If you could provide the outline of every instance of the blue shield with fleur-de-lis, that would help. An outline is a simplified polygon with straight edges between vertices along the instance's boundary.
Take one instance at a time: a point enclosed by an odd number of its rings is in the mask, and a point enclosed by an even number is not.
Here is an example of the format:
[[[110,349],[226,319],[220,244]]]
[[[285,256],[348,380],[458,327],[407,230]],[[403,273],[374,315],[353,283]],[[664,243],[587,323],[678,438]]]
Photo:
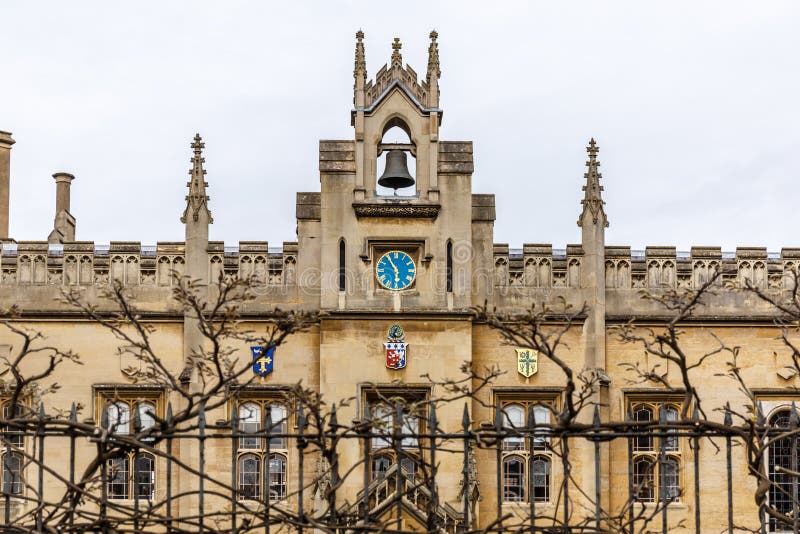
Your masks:
[[[252,366],[253,372],[257,375],[263,377],[268,375],[273,371],[275,347],[271,347],[265,351],[263,346],[252,346],[251,348],[253,361]]]

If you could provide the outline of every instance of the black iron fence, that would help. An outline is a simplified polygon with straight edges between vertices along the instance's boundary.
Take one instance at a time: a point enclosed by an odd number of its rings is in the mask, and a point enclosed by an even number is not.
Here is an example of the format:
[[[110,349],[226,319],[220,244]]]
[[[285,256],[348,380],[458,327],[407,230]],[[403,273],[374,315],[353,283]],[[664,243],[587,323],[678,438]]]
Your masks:
[[[688,417],[671,417],[662,406],[651,420],[631,414],[621,423],[603,422],[596,407],[591,421],[561,424],[555,411],[551,422],[540,423],[532,411],[520,426],[500,406],[494,408],[493,423],[475,424],[465,404],[461,422],[439,421],[434,407],[413,417],[399,403],[394,410],[340,425],[334,408],[322,416],[302,408],[287,412],[284,421],[274,421],[268,412],[264,425],[248,426],[235,413],[226,420],[209,423],[203,407],[189,424],[175,425],[170,408],[163,418],[142,416],[136,409],[127,422],[104,409],[100,421],[79,422],[74,405],[69,416],[50,416],[43,409],[23,411],[1,419],[3,454],[1,518],[7,532],[223,532],[228,533],[298,531],[444,532],[451,534],[482,531],[587,533],[600,532],[732,532],[747,529],[763,532],[798,532],[797,417],[793,411],[784,419],[764,417],[734,425],[729,411],[721,422],[702,421],[696,412]]]

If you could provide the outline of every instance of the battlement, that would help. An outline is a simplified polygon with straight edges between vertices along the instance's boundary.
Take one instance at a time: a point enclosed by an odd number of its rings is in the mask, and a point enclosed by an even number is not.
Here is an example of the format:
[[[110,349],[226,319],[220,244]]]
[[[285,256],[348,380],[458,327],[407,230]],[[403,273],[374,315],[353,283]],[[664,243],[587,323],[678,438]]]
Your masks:
[[[763,247],[739,247],[733,252],[723,252],[720,247],[693,247],[687,252],[676,251],[676,247],[662,246],[648,246],[643,252],[624,246],[605,246],[605,286],[607,290],[646,289],[700,288],[718,269],[722,272],[721,283],[728,281],[749,282],[756,287],[763,289],[786,289],[792,280],[789,273],[800,265],[800,248],[784,248],[779,252],[770,253]],[[499,287],[509,286],[543,288],[579,287],[583,251],[580,245],[567,245],[566,249],[555,249],[549,244],[525,244],[522,249],[509,249],[508,244],[494,244],[494,286]]]
[[[185,242],[160,242],[155,245],[143,245],[139,242],[113,241],[108,245],[96,244],[90,241],[50,244],[44,241],[24,241],[17,243],[3,245],[0,257],[1,285],[103,285],[115,278],[127,286],[170,286],[174,283],[173,272],[179,276],[185,275]],[[232,246],[225,246],[224,242],[214,241],[208,245],[209,279],[215,281],[222,273],[246,278],[254,275],[258,285],[273,286],[290,286],[296,284],[297,242],[284,242],[282,247],[270,247],[266,241],[244,241]]]

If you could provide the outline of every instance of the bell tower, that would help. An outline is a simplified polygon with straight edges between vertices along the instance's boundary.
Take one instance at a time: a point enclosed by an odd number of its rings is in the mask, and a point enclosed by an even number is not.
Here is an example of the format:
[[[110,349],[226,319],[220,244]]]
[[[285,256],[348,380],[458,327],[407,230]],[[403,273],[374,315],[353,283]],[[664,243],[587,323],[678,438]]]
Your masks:
[[[379,184],[397,190],[416,187],[415,196],[422,200],[438,201],[439,189],[437,173],[439,130],[443,111],[439,108],[439,55],[436,30],[430,33],[429,57],[425,80],[419,82],[415,70],[403,63],[401,41],[396,37],[392,44],[391,60],[379,70],[374,79],[367,81],[366,63],[362,31],[356,34],[354,101],[355,106],[352,112],[352,124],[355,130],[356,170],[356,199],[361,200],[375,197],[377,193],[378,174],[377,159],[386,150],[387,171]],[[385,133],[396,126],[406,133],[410,143],[384,143]],[[416,159],[415,179],[407,172],[403,173],[409,153]]]
[[[324,140],[320,142],[320,193],[299,193],[297,209],[301,268],[312,265],[318,253],[320,280],[320,308],[348,312],[377,311],[394,313],[415,310],[466,310],[471,304],[472,269],[472,196],[471,192],[472,150],[471,142],[443,142],[438,135],[443,113],[439,105],[440,70],[438,32],[430,32],[426,74],[421,81],[413,68],[404,62],[400,38],[393,38],[389,62],[383,65],[371,80],[368,75],[363,31],[356,32],[354,71],[354,105],[351,115],[353,140]]]

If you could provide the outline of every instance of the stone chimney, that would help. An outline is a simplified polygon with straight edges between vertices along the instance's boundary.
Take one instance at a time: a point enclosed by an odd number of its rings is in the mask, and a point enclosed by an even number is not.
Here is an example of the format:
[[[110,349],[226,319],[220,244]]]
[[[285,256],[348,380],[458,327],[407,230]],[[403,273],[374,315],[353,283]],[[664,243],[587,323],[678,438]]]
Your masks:
[[[9,210],[10,188],[10,154],[11,146],[16,142],[12,138],[10,132],[0,131],[0,242],[6,241],[10,240],[9,231]]]
[[[70,191],[71,183],[74,177],[71,173],[60,172],[52,175],[56,182],[56,205],[54,223],[54,228],[48,237],[48,242],[53,243],[62,243],[66,241],[75,241],[75,235],[76,220],[70,212]]]

